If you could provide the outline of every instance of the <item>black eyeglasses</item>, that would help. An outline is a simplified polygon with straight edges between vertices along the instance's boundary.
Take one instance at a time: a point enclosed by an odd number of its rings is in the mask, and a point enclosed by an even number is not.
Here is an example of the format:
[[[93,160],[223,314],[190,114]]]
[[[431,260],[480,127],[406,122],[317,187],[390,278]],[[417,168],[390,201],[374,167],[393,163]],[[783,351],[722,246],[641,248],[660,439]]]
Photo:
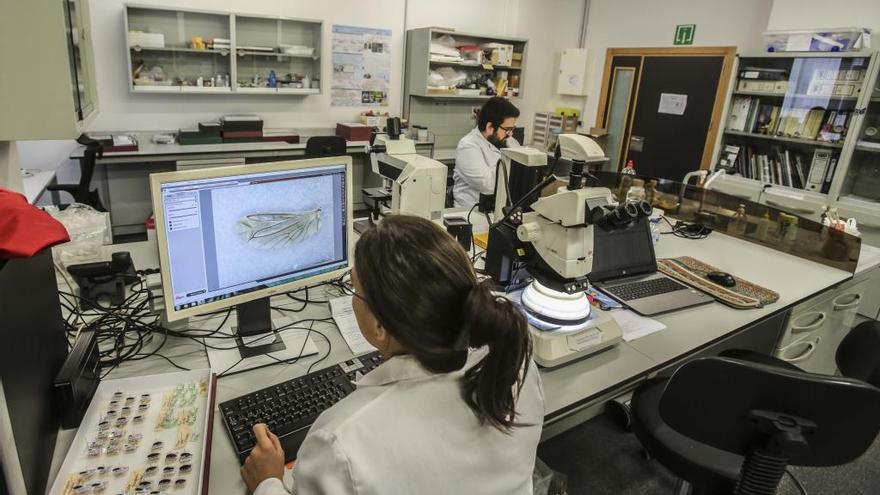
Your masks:
[[[501,130],[502,130],[509,135],[512,135],[515,129],[515,127],[508,127],[501,126],[497,127]]]

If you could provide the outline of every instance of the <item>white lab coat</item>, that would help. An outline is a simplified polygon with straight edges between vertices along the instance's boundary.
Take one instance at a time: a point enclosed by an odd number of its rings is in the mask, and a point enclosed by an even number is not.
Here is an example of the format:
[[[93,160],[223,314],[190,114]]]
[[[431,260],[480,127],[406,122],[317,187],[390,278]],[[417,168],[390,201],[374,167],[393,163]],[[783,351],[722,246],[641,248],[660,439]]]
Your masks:
[[[313,425],[300,449],[294,475],[293,494],[368,495],[531,494],[533,469],[545,411],[542,386],[537,368],[531,364],[517,404],[518,421],[526,426],[514,428],[511,434],[506,434],[489,425],[481,425],[475,415],[462,399],[459,378],[487,354],[485,348],[472,351],[464,368],[448,374],[433,374],[424,370],[412,356],[395,356],[357,381],[357,390],[322,414]],[[272,478],[262,481],[253,495],[288,495],[281,479]]]
[[[496,166],[501,157],[499,149],[485,138],[476,126],[459,141],[456,149],[455,168],[453,173],[454,183],[453,189],[454,203],[456,207],[471,207],[479,201],[479,194],[494,194],[496,181]],[[506,147],[517,147],[521,145],[512,137],[508,137]]]

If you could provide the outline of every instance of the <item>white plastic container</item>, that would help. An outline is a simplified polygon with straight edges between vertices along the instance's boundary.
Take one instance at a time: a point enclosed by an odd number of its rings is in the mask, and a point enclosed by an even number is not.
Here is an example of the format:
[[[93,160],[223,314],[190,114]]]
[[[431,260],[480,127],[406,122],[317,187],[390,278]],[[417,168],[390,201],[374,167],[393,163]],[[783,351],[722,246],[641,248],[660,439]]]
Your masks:
[[[165,44],[164,33],[152,33],[136,31],[129,31],[128,38],[129,47],[160,48],[164,48]]]
[[[766,51],[771,52],[838,52],[868,50],[871,45],[871,30],[867,28],[844,28],[820,29],[773,31],[768,31],[764,33]]]

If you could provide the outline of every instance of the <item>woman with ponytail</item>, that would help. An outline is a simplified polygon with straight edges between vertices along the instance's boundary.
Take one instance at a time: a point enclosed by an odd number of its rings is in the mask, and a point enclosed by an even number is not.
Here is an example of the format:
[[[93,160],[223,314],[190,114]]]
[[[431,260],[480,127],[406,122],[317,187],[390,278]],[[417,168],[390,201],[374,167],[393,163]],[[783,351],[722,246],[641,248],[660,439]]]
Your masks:
[[[432,222],[416,217],[400,215],[388,217],[378,226],[364,233],[356,245],[352,279],[355,289],[353,304],[357,322],[365,338],[384,354],[386,362],[357,381],[357,390],[322,414],[314,424],[301,447],[294,468],[294,494],[531,494],[531,477],[544,414],[544,403],[539,374],[531,360],[531,347],[525,319],[515,306],[478,282],[467,254],[453,238]],[[281,482],[283,455],[276,438],[261,424],[254,428],[259,443],[241,470],[249,489],[257,495],[286,494]]]

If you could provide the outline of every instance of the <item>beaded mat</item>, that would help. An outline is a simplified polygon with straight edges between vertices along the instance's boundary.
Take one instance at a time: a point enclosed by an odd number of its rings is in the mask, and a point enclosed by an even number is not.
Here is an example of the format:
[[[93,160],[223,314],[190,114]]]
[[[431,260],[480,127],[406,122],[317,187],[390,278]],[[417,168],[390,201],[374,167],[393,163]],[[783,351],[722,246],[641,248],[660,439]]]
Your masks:
[[[732,287],[723,287],[706,278],[707,273],[722,270],[691,257],[685,256],[676,258],[667,258],[658,260],[658,268],[662,273],[679,280],[712,296],[719,301],[732,307],[739,309],[759,308],[777,301],[780,295],[776,292],[735,276],[736,285]]]

